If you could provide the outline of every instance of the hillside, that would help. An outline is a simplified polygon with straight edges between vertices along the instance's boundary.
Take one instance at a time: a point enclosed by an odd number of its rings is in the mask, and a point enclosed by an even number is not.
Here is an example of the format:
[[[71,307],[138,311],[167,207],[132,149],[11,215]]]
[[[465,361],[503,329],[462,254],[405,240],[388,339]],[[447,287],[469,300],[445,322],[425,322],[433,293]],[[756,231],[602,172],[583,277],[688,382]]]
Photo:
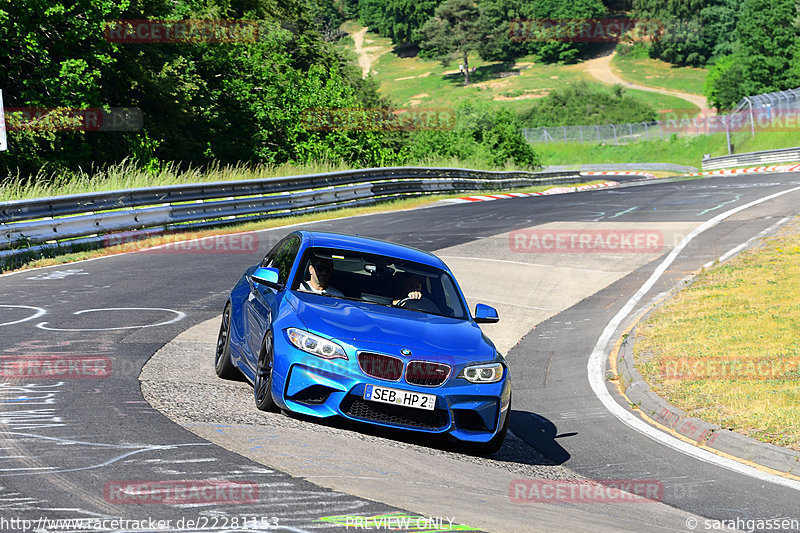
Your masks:
[[[484,61],[476,54],[470,56],[469,64],[476,68],[469,86],[463,86],[463,76],[459,73],[457,64],[443,65],[438,61],[397,52],[390,39],[378,35],[351,21],[341,27],[350,34],[340,41],[340,46],[349,52],[362,69],[362,73],[374,79],[379,85],[379,93],[388,97],[397,105],[403,107],[452,107],[464,99],[478,99],[499,107],[522,113],[530,109],[534,100],[545,97],[553,91],[580,81],[586,82],[597,90],[609,91],[612,84],[602,83],[588,71],[586,62],[568,65],[537,62],[535,56],[526,56],[513,63]],[[674,90],[663,85],[666,78],[669,85],[687,87],[680,92],[691,93],[697,99],[702,99],[702,83],[705,73],[703,69],[681,67],[675,68],[665,67],[665,63],[655,60],[639,60],[639,62],[621,61],[614,62],[614,73],[624,78],[628,71],[646,70],[642,63],[646,63],[648,69],[656,69],[661,75],[657,83],[652,84],[653,89]],[[627,88],[624,93],[650,105],[657,111],[671,109],[700,110],[697,104],[673,95]],[[648,85],[632,75],[629,80],[640,85]],[[663,75],[667,70],[669,77]]]

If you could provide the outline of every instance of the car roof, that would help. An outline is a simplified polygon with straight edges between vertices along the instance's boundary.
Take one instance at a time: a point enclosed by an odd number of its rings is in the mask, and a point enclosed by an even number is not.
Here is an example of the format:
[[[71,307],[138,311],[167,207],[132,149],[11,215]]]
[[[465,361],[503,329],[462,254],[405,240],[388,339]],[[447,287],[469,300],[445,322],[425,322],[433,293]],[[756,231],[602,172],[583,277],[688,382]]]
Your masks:
[[[442,260],[430,253],[412,247],[372,238],[354,235],[324,232],[298,231],[310,247],[316,247],[337,248],[389,256],[408,261],[412,261],[450,271]]]

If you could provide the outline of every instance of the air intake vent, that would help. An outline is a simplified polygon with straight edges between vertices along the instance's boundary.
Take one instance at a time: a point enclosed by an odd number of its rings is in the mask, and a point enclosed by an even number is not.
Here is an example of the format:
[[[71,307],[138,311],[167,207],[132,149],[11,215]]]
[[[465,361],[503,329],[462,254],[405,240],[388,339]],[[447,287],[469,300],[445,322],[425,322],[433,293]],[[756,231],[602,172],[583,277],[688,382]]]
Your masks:
[[[353,395],[347,395],[340,406],[342,412],[353,418],[369,421],[379,422],[396,426],[430,430],[441,430],[447,428],[450,423],[448,412],[442,409],[436,409],[432,411],[392,405],[369,401]]]

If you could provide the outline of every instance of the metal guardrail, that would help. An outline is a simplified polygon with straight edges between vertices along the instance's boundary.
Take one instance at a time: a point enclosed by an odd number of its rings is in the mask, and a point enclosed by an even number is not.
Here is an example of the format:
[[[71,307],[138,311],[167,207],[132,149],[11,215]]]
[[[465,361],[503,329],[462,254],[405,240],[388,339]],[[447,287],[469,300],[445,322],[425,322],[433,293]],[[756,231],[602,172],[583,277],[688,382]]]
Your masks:
[[[712,170],[754,164],[765,164],[800,161],[800,147],[762,151],[709,158],[702,159],[702,170]]]
[[[551,184],[568,184],[584,180],[577,171],[541,172],[498,172],[451,168],[389,167],[383,168],[262,179],[163,186],[0,202],[0,258],[49,247],[115,241],[108,236],[119,232],[181,229],[217,225],[370,204],[380,201],[436,192],[499,190]]]

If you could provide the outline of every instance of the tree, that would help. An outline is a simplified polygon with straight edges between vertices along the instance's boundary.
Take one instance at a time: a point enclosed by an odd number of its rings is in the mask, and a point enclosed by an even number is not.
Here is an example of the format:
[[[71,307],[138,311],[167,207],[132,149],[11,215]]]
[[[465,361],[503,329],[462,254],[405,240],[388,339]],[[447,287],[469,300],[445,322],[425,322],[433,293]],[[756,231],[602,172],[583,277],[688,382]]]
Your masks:
[[[372,82],[364,79],[323,35],[325,21],[336,23],[332,0],[225,0],[0,0],[0,78],[6,107],[23,108],[86,108],[131,107],[141,109],[144,119],[141,131],[114,132],[42,130],[9,131],[10,150],[0,153],[0,181],[5,173],[35,174],[49,164],[49,174],[114,163],[127,158],[151,170],[170,160],[197,167],[214,162],[222,164],[304,162],[322,158],[371,167],[398,161],[394,132],[339,130],[319,131],[302,127],[307,108],[351,108],[386,107]],[[113,43],[103,35],[106,22],[121,19],[255,19],[261,27],[256,42]]]
[[[634,16],[641,19],[651,19],[660,21],[664,31],[660,38],[654,42],[651,51],[651,56],[679,65],[704,66],[709,60],[729,54],[733,51],[733,43],[735,39],[734,29],[738,13],[743,0],[694,0],[675,2],[665,2],[661,0],[633,0]]]
[[[572,19],[583,20],[599,18],[605,16],[607,11],[601,0],[529,0],[528,2],[521,4],[519,8],[523,18],[538,20],[555,19]],[[544,62],[575,62],[580,54],[595,46],[595,43],[577,42],[567,42],[556,40],[530,41],[527,53],[535,53]]]
[[[729,109],[743,97],[797,87],[800,83],[800,29],[795,23],[797,12],[796,0],[743,0],[735,32],[738,46],[733,54],[719,60],[709,74],[704,87],[704,92],[709,100],[719,109]]]
[[[483,40],[485,33],[481,27],[480,12],[477,5],[471,0],[446,0],[435,9],[434,16],[426,22],[422,28],[422,37],[421,48],[431,51],[432,55],[446,64],[456,58],[461,58],[464,71],[465,86],[470,84],[470,75],[468,59],[468,53],[477,49]]]
[[[710,104],[718,110],[731,110],[743,97],[748,96],[744,92],[741,82],[747,69],[743,58],[732,55],[719,58],[709,72],[704,84],[704,93]]]
[[[741,57],[749,59],[749,71],[746,75],[747,81],[744,85],[749,94],[775,91],[795,87],[798,82],[792,68],[792,57],[796,49],[800,33],[794,23],[796,12],[795,0],[744,0],[735,32],[741,45]]]

